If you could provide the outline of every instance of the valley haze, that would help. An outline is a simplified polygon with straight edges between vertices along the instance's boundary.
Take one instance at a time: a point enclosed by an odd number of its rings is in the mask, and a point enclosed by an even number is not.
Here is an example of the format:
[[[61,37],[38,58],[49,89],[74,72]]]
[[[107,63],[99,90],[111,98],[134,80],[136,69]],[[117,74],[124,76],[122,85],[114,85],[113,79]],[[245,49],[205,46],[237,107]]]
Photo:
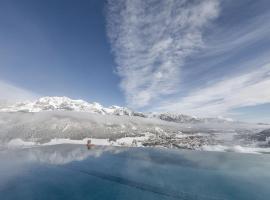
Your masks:
[[[91,103],[81,100],[74,100],[67,97],[44,97],[34,101],[21,102],[0,108],[0,141],[2,146],[13,148],[40,145],[48,145],[64,143],[86,144],[87,139],[91,139],[93,144],[102,145],[137,147],[151,147],[202,150],[215,151],[232,151],[248,153],[268,153],[270,149],[269,136],[268,130],[270,125],[266,124],[256,124],[241,122],[219,117],[215,118],[200,118],[183,114],[167,113],[149,113],[137,112],[127,108],[118,106],[104,107],[100,104],[95,102]]]

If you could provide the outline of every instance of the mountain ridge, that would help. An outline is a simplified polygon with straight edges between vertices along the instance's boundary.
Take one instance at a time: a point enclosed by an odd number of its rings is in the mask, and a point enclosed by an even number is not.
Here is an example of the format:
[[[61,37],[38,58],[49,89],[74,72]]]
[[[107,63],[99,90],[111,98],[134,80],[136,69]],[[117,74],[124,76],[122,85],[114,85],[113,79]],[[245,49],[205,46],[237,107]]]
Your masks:
[[[184,123],[189,122],[187,123],[206,122],[210,121],[213,122],[232,122],[232,119],[220,118],[200,118],[183,114],[176,114],[167,112],[163,113],[149,113],[137,112],[133,110],[126,107],[122,107],[114,105],[109,107],[103,107],[100,103],[96,102],[90,103],[86,101],[82,100],[76,100],[66,97],[53,97],[45,96],[47,97],[42,97],[35,101],[18,102],[18,103],[8,106],[0,108],[0,112],[31,112],[54,111],[71,111],[82,112],[95,113],[104,115],[133,116],[148,118],[157,118],[161,120],[166,121],[180,123]]]

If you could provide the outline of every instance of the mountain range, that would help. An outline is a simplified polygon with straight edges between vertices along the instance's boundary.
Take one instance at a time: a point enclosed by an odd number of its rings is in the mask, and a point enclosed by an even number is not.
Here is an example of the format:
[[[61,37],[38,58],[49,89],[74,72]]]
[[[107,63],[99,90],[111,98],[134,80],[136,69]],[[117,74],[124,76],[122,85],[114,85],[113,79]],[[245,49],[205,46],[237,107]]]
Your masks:
[[[0,108],[0,146],[10,145],[15,147],[31,143],[35,145],[52,143],[64,140],[64,142],[71,140],[76,143],[80,142],[84,144],[87,138],[91,138],[95,144],[104,145],[163,147],[168,148],[225,151],[240,151],[268,152],[269,144],[269,125],[263,124],[253,124],[240,122],[222,118],[200,118],[178,113],[155,113],[137,112],[125,107],[115,106],[105,107],[96,102],[91,103],[81,100],[74,100],[67,97],[42,97],[35,101],[19,102],[12,105],[2,105]]]
[[[71,99],[67,97],[42,97],[35,101],[19,102],[15,104],[3,107],[0,110],[0,112],[31,112],[54,111],[69,111],[82,112],[95,113],[105,115],[128,116],[134,116],[146,118],[157,118],[165,121],[181,123],[212,122],[224,123],[228,122],[232,122],[233,120],[226,118],[216,117],[218,118],[200,118],[183,114],[167,113],[169,112],[163,113],[148,113],[138,112],[133,110],[126,107],[122,107],[114,105],[109,107],[105,107],[100,104],[96,102],[90,103],[83,100],[77,100]]]

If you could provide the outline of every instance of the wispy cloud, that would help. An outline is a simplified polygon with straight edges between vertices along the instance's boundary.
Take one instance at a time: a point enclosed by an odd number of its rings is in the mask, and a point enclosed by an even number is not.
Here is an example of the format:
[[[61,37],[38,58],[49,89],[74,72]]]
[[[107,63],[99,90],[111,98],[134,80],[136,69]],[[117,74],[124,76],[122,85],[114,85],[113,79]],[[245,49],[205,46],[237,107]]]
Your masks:
[[[265,19],[267,19],[270,17],[270,13],[258,13],[254,12],[253,17],[241,23],[236,26],[226,27],[220,26],[216,26],[213,34],[210,34],[207,41],[208,45],[204,47],[206,51],[201,55],[213,56],[220,55],[224,55],[224,53],[229,53],[232,51],[238,51],[247,48],[252,45],[258,42],[269,38],[270,31],[270,27],[266,23]]]
[[[232,109],[247,106],[260,105],[258,104],[270,103],[270,63],[266,65],[257,69],[244,74],[220,80],[208,86],[196,90],[184,97],[173,101],[162,102],[164,103],[158,108],[161,112],[165,110],[168,111],[181,112],[198,115],[199,116],[208,116],[227,115]]]
[[[121,79],[121,87],[124,91],[129,105],[135,107],[141,107],[149,105],[153,100],[169,94],[178,93],[181,70],[186,58],[204,46],[203,33],[204,29],[219,15],[219,0],[192,1],[184,0],[171,0],[163,1],[151,0],[147,1],[143,0],[121,0],[117,1],[109,0],[107,10],[107,30],[117,65],[117,71]]]
[[[0,104],[6,103],[10,103],[18,101],[32,100],[37,98],[38,96],[38,95],[32,92],[27,90],[11,84],[0,80]]]

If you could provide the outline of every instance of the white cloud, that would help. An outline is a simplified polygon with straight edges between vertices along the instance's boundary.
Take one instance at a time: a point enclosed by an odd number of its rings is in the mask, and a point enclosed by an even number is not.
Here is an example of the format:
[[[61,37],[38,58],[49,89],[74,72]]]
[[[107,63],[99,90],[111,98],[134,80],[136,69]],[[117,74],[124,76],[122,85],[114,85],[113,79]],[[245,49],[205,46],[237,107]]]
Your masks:
[[[165,95],[177,93],[180,76],[181,67],[185,60],[185,58],[204,46],[202,35],[204,29],[219,13],[219,0],[192,1],[184,0],[171,0],[161,1],[151,0],[147,1],[143,0],[121,0],[117,1],[109,0],[108,4],[107,21],[107,29],[117,65],[117,71],[121,78],[121,87],[124,91],[129,105],[135,107],[142,107],[150,104],[153,100]]]
[[[210,36],[211,38],[206,42],[209,44],[205,47],[205,51],[201,54],[208,56],[212,55],[213,56],[220,55],[224,56],[225,53],[229,53],[231,55],[232,51],[238,51],[242,49],[250,48],[250,46],[268,38],[270,33],[270,28],[264,19],[268,19],[270,17],[270,13],[254,13],[252,18],[246,19],[242,22],[235,26],[231,26],[230,28],[221,26],[216,26],[215,28],[216,34],[211,34]]]
[[[0,81],[0,102],[1,104],[6,103],[18,101],[31,100],[36,99],[38,95],[34,93],[19,87],[13,85],[2,81]]]
[[[224,79],[214,83],[212,85],[201,88],[176,101],[169,101],[165,102],[157,109],[161,111],[168,111],[181,112],[201,116],[210,116],[225,115],[229,113],[231,109],[236,108],[247,106],[252,106],[266,103],[270,103],[270,63],[264,66],[252,71],[245,74],[229,78]]]

